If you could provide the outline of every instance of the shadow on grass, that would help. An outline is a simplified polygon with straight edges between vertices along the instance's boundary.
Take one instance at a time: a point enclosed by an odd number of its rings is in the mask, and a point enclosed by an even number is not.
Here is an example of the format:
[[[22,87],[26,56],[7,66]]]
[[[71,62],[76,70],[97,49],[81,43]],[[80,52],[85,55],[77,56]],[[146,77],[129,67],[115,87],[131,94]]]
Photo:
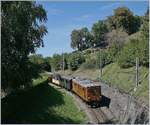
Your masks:
[[[76,122],[69,118],[62,117],[57,114],[57,113],[53,111],[52,107],[64,104],[63,96],[61,92],[48,85],[46,81],[26,91],[15,94],[9,95],[9,96],[2,99],[2,119],[1,123],[6,123],[4,124],[11,123],[25,123],[27,124],[32,123],[36,124],[40,123],[42,124],[49,123],[76,123]]]

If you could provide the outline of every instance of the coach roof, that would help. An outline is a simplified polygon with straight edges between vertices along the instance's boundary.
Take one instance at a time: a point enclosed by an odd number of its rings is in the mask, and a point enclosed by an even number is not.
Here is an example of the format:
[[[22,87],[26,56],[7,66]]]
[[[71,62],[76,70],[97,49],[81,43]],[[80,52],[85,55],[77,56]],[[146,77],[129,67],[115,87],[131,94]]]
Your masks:
[[[74,83],[75,81],[76,83],[81,85],[85,87],[97,86],[101,86],[100,85],[98,82],[93,82],[95,81],[84,79],[77,78],[73,79]]]

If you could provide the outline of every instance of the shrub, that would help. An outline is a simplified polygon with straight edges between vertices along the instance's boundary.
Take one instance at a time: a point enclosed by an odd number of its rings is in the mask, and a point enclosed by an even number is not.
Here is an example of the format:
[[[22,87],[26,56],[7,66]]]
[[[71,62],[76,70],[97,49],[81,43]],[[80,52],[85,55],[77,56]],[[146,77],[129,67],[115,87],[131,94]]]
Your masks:
[[[148,60],[149,62],[148,58],[149,60],[148,56],[149,58],[148,53],[148,42],[147,40],[143,40],[133,39],[131,40],[125,45],[123,49],[120,53],[118,60],[117,60],[119,65],[124,68],[130,67],[135,65],[136,59],[137,56],[139,59],[140,65],[148,66],[149,63]]]
[[[99,69],[100,67],[100,60],[101,62],[101,66],[104,67],[106,65],[111,63],[112,61],[111,62],[112,58],[111,60],[109,52],[108,50],[104,50],[98,53],[97,54],[97,59]]]
[[[117,57],[118,59],[118,55],[122,47],[123,46],[118,46],[120,45],[115,42],[113,42],[111,47],[107,49],[106,54],[104,54],[108,56],[106,56],[107,64],[117,61],[116,60]]]
[[[97,65],[98,67],[97,62],[97,58],[93,57],[90,55],[89,58],[86,58],[86,62],[81,65],[81,69],[91,69],[98,68]]]
[[[84,62],[85,62],[85,59],[83,55],[82,56],[80,52],[76,52],[78,53],[73,53],[68,56],[68,61],[67,59],[68,63],[69,67],[68,65],[69,69],[71,69],[73,71],[77,69],[77,67],[78,69],[80,65]]]
[[[84,69],[89,69],[100,68],[100,64],[101,66],[102,67],[103,67],[108,64],[110,63],[110,61],[108,57],[108,52],[104,50],[101,50],[101,51],[91,54],[86,57],[86,62],[82,64],[81,68]]]

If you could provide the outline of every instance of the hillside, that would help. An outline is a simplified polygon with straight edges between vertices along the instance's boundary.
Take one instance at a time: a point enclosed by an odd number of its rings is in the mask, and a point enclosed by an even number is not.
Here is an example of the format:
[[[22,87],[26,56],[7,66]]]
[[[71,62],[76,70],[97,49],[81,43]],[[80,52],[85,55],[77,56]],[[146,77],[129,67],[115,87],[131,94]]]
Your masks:
[[[131,92],[133,93],[134,97],[136,97],[141,101],[142,101],[147,104],[148,104],[149,87],[148,83],[148,72],[149,74],[148,68],[142,67],[140,67],[140,83],[138,87],[136,92],[133,91],[133,89],[135,85],[135,67],[128,68],[124,69],[119,67],[116,63],[113,63],[108,65],[103,68],[103,74],[102,79],[105,83],[110,85],[110,84],[114,87],[116,87],[125,92],[131,94]],[[67,75],[78,76],[82,76],[82,77],[94,80],[99,80],[99,70],[97,69],[83,69],[79,68],[79,69],[73,72],[73,71],[66,70],[65,72],[59,71],[59,73],[62,73]]]

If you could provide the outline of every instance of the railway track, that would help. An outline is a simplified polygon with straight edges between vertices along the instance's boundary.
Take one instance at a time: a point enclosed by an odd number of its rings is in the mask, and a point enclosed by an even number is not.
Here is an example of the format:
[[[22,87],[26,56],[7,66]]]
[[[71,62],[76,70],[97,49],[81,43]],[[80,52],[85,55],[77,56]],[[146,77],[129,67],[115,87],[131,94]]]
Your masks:
[[[93,116],[95,116],[96,121],[95,122],[99,124],[100,123],[104,123],[106,118],[103,114],[102,114],[96,109],[91,109]]]
[[[82,104],[82,108],[86,113],[86,115],[87,113],[89,118],[90,116],[90,121],[88,121],[88,123],[95,124],[109,124],[116,123],[116,120],[114,120],[114,114],[107,108],[106,108],[102,110],[102,107],[96,108],[92,108],[81,99],[80,97],[73,93],[68,91],[65,91],[70,95],[74,97],[74,98],[78,104],[78,107],[80,104],[80,108]],[[56,88],[57,89],[59,89],[59,87],[53,84],[48,84]]]
[[[101,108],[92,109],[94,108],[92,108],[90,109],[93,114],[93,116],[94,116],[96,120],[95,119],[95,123],[102,124],[110,124],[115,123],[114,119],[112,117],[108,117],[106,114],[105,112],[104,114],[104,110],[103,112]]]
[[[92,119],[90,123],[95,124],[110,124],[118,122],[117,121],[112,111],[107,108],[106,108],[102,110],[102,107],[96,108],[92,108],[87,104],[78,96],[73,93],[72,94],[79,102],[80,100],[80,104],[83,103],[86,108],[86,110],[89,110],[87,111],[92,117]]]

